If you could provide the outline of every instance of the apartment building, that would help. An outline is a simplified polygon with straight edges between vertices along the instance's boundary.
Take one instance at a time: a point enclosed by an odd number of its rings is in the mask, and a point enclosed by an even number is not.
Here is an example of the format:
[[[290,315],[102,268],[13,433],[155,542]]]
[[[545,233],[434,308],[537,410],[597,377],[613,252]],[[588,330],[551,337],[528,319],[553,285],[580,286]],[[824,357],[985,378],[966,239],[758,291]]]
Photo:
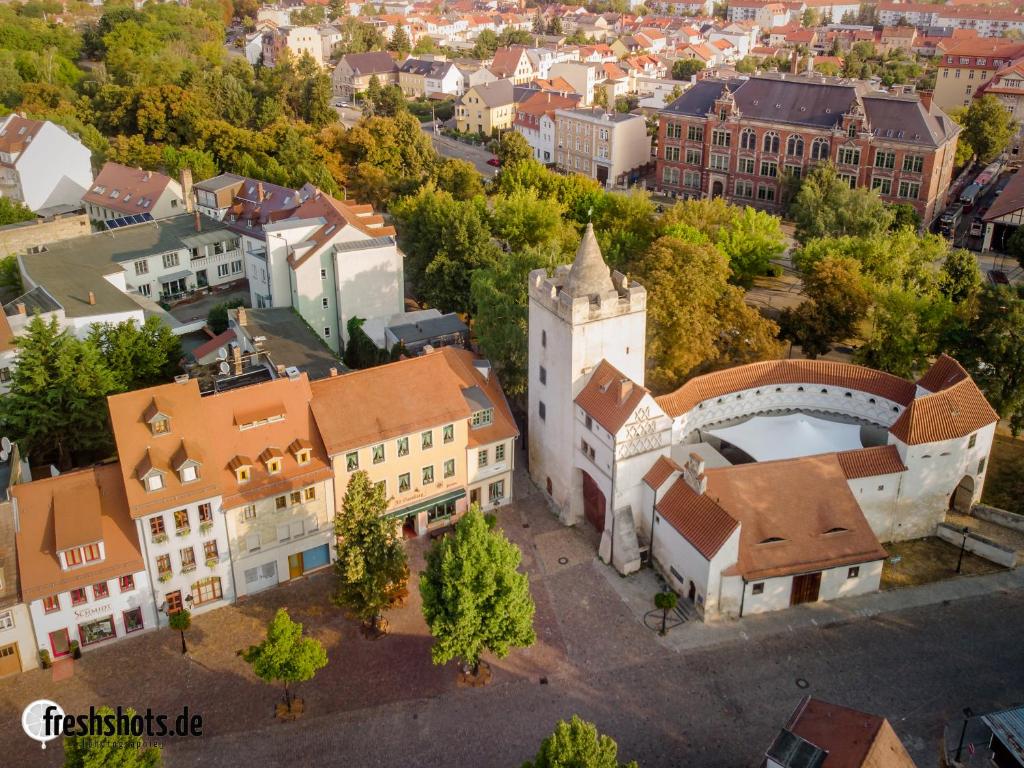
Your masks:
[[[515,115],[514,87],[511,80],[504,79],[470,87],[456,103],[455,115],[457,128],[460,132],[490,135],[496,132],[511,128]]]
[[[555,163],[556,110],[564,108],[572,108],[579,103],[579,94],[565,95],[548,91],[542,91],[531,96],[517,105],[513,128],[524,137],[533,150],[533,158],[545,164]]]
[[[382,86],[399,83],[399,66],[387,51],[374,51],[370,52],[348,54],[342,57],[332,74],[332,83],[334,96],[351,100],[359,93],[364,92],[369,86],[371,80],[374,76]]]
[[[131,217],[161,219],[190,211],[191,194],[187,199],[183,192],[183,184],[161,173],[126,166],[112,162],[106,162],[90,188],[81,198],[91,222],[104,223]],[[191,187],[191,173],[187,168],[183,173],[184,186]]]
[[[0,197],[7,197],[26,206],[37,213],[66,206],[79,206],[83,194],[92,186],[91,153],[76,136],[52,122],[35,120],[14,113],[0,119]]]
[[[710,78],[697,83],[660,113],[657,182],[664,193],[687,197],[725,197],[731,201],[778,212],[783,175],[804,175],[818,162],[831,161],[851,186],[874,188],[887,203],[911,203],[927,224],[944,208],[960,128],[942,110],[912,94],[897,94],[872,91],[863,83],[852,83],[811,76],[765,75],[732,80]]]
[[[1013,160],[1019,160],[1024,146],[1024,57],[995,73],[993,77],[979,89],[976,95],[990,94],[1000,101],[1018,125],[1018,130],[1015,138],[1007,148],[1007,152]]]
[[[164,625],[169,614],[185,608],[198,613],[233,601],[236,593],[231,563],[228,532],[223,512],[222,459],[216,440],[211,440],[209,413],[202,400],[197,378],[112,396],[107,400],[120,463],[121,485],[149,579],[153,587],[153,599],[160,612],[159,621]],[[254,427],[270,415],[253,412],[238,412],[236,429]]]
[[[208,445],[219,457],[211,472],[215,472],[222,488],[221,508],[226,522],[233,573],[238,596],[251,594],[329,565],[334,559],[332,526],[334,503],[331,465],[315,427],[310,410],[311,391],[307,375],[299,374],[204,397],[201,404],[207,416]]]
[[[635,171],[651,161],[651,142],[647,134],[645,117],[638,115],[606,112],[600,108],[578,108],[556,110],[556,162],[561,169],[584,174],[606,185],[628,184]]]
[[[262,44],[262,52],[263,64],[270,67],[275,66],[287,50],[295,61],[308,54],[316,64],[321,66],[325,65],[324,52],[324,46],[319,28],[311,26],[282,26],[275,29],[269,29],[264,34]]]
[[[101,643],[157,626],[156,608],[149,578],[127,502],[120,465],[115,463],[68,473],[12,487],[18,522],[17,547],[22,593],[31,613],[37,648],[48,651],[53,660],[73,653],[73,642],[85,651]]]
[[[365,470],[373,482],[383,486],[388,502],[388,515],[410,535],[421,535],[458,517],[474,502],[485,509],[507,504],[512,500],[512,476],[518,431],[498,381],[486,360],[476,359],[470,351],[447,346],[414,358],[312,382],[312,411],[334,470],[335,496],[340,504],[352,473]],[[338,403],[356,404],[350,408],[338,408]]]
[[[942,109],[947,110],[968,106],[980,89],[994,77],[996,73],[1010,65],[1013,61],[1024,56],[1024,43],[985,38],[959,39],[952,38],[937,45],[936,52],[939,57],[933,98],[936,105]]]

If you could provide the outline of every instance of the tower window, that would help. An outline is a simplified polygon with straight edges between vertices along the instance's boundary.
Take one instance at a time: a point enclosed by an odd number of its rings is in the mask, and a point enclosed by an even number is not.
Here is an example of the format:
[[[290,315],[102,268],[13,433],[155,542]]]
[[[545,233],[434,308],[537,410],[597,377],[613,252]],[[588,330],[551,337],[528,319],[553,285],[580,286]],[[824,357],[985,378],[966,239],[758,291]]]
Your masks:
[[[546,330],[542,330],[541,337],[541,345],[546,348]]]
[[[539,402],[538,406],[538,410],[539,416],[541,420],[546,420],[546,407],[544,402]]]
[[[539,371],[539,380],[541,384],[546,384],[546,369],[544,366],[540,366]]]

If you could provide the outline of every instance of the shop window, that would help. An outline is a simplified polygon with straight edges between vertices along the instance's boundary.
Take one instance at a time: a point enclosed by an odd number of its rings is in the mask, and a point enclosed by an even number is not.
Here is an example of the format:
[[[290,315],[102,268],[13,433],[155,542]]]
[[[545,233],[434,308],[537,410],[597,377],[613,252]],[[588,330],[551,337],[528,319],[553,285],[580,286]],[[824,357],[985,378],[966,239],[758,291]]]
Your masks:
[[[131,633],[139,630],[144,629],[142,611],[140,607],[123,612],[123,617],[126,633]]]
[[[79,633],[82,647],[92,645],[117,636],[112,617],[106,617],[86,624],[78,625]]]
[[[221,578],[217,577],[212,577],[198,582],[192,586],[192,593],[195,605],[200,605],[214,601],[222,598]]]

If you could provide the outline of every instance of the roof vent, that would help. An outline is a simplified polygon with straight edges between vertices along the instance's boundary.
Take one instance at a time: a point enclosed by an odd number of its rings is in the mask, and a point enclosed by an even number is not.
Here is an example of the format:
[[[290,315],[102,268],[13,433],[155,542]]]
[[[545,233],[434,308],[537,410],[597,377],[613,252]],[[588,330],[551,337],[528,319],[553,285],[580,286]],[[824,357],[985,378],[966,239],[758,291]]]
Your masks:
[[[299,378],[301,374],[298,368],[294,366],[290,366],[285,369],[286,374],[289,379],[294,380]]]

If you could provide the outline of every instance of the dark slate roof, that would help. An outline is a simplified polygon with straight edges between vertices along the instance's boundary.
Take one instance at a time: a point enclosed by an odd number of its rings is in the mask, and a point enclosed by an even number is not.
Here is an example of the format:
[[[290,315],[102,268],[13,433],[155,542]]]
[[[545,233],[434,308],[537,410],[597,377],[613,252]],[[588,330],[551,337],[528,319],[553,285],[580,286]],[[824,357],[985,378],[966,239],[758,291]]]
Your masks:
[[[744,118],[786,125],[797,125],[826,130],[835,126],[852,107],[859,97],[872,130],[877,138],[936,147],[960,131],[952,120],[937,108],[930,112],[924,108],[916,96],[896,96],[881,92],[863,93],[865,86],[847,81],[842,82],[763,76],[744,79],[707,79],[698,82],[665,108],[664,113],[703,117],[710,111],[726,86],[731,90],[737,105]]]
[[[342,57],[355,74],[361,75],[366,74],[378,74],[394,72],[398,70],[398,66],[395,61],[386,51],[369,52],[349,54]]]
[[[472,87],[487,107],[495,107],[512,104],[514,100],[514,88],[511,80],[503,79]],[[465,96],[461,97],[464,101]]]
[[[43,287],[37,286],[4,305],[4,311],[6,315],[11,316],[18,314],[17,305],[23,303],[26,307],[26,314],[30,316],[36,313],[49,313],[60,309],[60,305]]]
[[[390,326],[389,329],[394,336],[407,345],[437,337],[458,333],[468,333],[468,329],[464,322],[454,313],[449,313],[439,317],[427,318],[415,322]]]
[[[1003,189],[999,196],[995,198],[984,217],[984,221],[994,221],[1000,217],[1024,208],[1024,172],[1018,171]]]
[[[430,78],[439,78],[444,76],[448,69],[454,65],[449,61],[437,61],[423,60],[410,58],[403,63],[400,68],[401,72],[418,75]]]

